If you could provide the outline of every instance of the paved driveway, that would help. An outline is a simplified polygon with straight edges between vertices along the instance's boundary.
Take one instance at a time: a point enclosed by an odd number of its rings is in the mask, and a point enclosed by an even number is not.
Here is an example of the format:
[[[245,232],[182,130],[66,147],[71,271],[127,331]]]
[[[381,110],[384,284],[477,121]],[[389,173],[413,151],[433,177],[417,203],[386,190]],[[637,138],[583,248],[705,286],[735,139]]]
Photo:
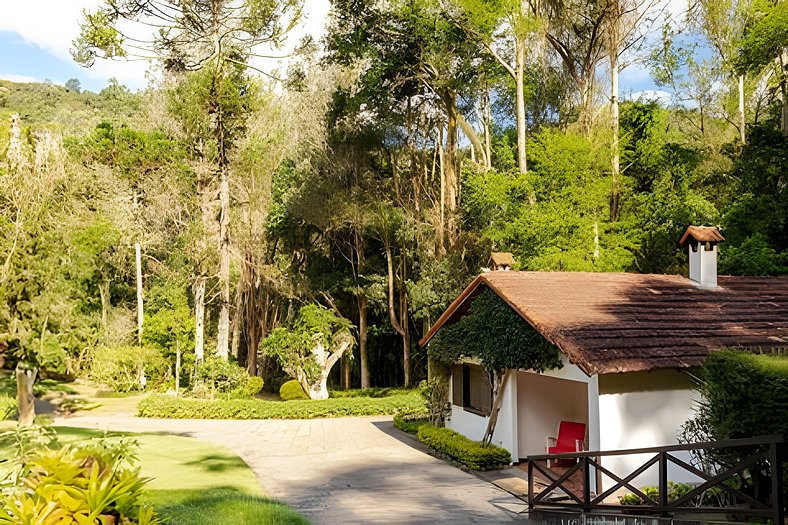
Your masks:
[[[390,417],[373,417],[306,420],[271,420],[237,421],[144,419],[133,417],[109,417],[82,416],[56,420],[57,424],[102,429],[176,433],[223,445],[240,455],[254,471],[268,495],[287,503],[306,516],[315,524],[424,524],[441,523],[464,524],[491,524],[506,523],[523,519],[518,513],[526,510],[523,502],[489,483],[429,455],[421,443],[393,428]]]

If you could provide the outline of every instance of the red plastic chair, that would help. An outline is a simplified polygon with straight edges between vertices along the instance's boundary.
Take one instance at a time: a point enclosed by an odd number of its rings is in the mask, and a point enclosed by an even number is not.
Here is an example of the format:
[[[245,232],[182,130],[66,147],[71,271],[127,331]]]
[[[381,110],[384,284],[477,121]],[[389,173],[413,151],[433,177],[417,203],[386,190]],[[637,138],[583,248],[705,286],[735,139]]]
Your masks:
[[[577,422],[561,421],[559,425],[558,434],[558,438],[550,436],[546,438],[546,454],[554,454],[578,452],[583,450],[586,430],[586,424]],[[548,459],[547,465],[550,469],[550,462]],[[553,444],[551,447],[551,440]]]

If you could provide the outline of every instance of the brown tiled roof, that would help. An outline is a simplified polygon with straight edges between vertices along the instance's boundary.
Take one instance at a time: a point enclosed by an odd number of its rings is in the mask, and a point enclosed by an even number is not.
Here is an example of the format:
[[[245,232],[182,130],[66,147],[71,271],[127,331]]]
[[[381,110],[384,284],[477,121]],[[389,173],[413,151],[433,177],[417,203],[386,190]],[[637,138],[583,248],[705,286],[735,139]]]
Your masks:
[[[689,237],[698,242],[721,242],[725,240],[716,227],[694,226],[689,226],[678,243],[683,246]]]
[[[563,272],[488,272],[477,277],[444,312],[420,344],[425,345],[444,324],[453,322],[466,313],[473,298],[486,286],[502,298],[530,324],[568,356],[569,360],[590,375],[667,368],[684,368],[699,365],[711,351],[729,347],[764,348],[788,348],[788,279],[772,277],[741,277],[719,276],[717,290],[702,289],[682,276],[645,274]]]

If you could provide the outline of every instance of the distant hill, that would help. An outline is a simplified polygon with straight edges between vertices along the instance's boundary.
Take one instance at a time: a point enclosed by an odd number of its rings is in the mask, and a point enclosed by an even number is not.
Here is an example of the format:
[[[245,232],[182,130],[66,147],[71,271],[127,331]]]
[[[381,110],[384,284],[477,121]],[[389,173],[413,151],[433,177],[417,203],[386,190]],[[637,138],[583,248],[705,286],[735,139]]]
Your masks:
[[[132,121],[140,116],[141,108],[145,97],[144,93],[133,93],[126,87],[112,82],[98,93],[88,91],[76,92],[63,86],[46,83],[17,83],[0,79],[0,135],[4,134],[9,124],[10,114],[18,113],[24,125],[34,130],[44,128],[60,132],[64,135],[82,135],[89,132],[102,121],[110,121],[119,123]]]

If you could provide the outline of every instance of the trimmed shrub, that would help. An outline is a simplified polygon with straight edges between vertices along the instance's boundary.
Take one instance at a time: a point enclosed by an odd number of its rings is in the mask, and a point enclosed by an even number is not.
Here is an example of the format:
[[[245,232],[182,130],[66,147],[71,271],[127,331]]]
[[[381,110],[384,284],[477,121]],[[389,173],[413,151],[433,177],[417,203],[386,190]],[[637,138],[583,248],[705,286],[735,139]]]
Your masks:
[[[438,427],[430,424],[425,424],[420,426],[418,433],[419,440],[428,446],[473,470],[485,470],[503,467],[511,463],[511,456],[508,450],[492,445],[486,446],[479,442],[474,441],[450,429]]]
[[[424,424],[429,423],[428,414],[424,411],[418,411],[420,412],[402,413],[394,415],[393,421],[395,427],[405,432],[412,434],[417,434],[420,427]]]
[[[374,387],[372,388],[341,390],[329,390],[330,397],[335,398],[364,397],[375,398],[386,397],[394,395],[399,395],[410,392],[412,390],[398,387]]]
[[[381,398],[357,398],[314,400],[297,399],[287,402],[252,399],[218,400],[207,400],[188,398],[176,398],[160,395],[148,396],[140,401],[137,407],[139,417],[187,419],[302,419],[378,415],[393,415],[400,412],[410,412],[420,409],[423,402],[418,394],[410,393],[404,395]]]
[[[211,355],[206,358],[204,362],[196,367],[196,384],[194,389],[201,393],[201,397],[206,394],[213,396],[216,394],[229,394],[245,387],[249,376],[246,370],[231,362],[223,359],[217,355]],[[198,386],[203,384],[203,389]]]
[[[698,386],[706,401],[702,406],[699,414],[699,423],[707,429],[713,439],[720,440],[775,434],[788,434],[788,358],[787,354],[752,354],[740,351],[730,350],[710,354],[704,366],[705,380]]]
[[[309,399],[309,397],[303,389],[302,385],[297,380],[293,379],[293,380],[288,381],[281,386],[279,391],[280,397],[283,401],[287,401],[303,399]]]
[[[157,384],[161,382],[167,370],[167,363],[159,350],[149,347],[129,346],[98,347],[93,353],[90,372],[90,378],[118,392],[129,392],[141,389],[140,380],[140,373],[144,370],[148,386]]]
[[[248,377],[246,386],[244,390],[246,395],[250,397],[256,396],[262,389],[264,385],[264,381],[261,377],[257,376]]]

